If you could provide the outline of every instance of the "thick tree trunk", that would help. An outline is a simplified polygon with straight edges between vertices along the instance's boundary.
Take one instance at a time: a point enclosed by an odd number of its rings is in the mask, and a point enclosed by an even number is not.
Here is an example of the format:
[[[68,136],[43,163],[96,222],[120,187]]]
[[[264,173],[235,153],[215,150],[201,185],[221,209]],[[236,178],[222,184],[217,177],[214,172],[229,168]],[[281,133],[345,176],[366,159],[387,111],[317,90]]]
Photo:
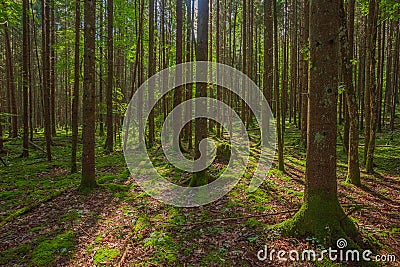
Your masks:
[[[196,57],[197,61],[207,61],[208,55],[208,33],[209,11],[209,0],[199,0],[198,5],[197,41],[198,41],[196,52]],[[199,147],[201,141],[207,137],[208,130],[206,118],[195,118],[195,159],[199,159],[201,155]],[[190,186],[195,187],[204,185],[208,183],[208,176],[205,170],[200,172],[195,173],[191,179]],[[196,98],[207,97],[207,83],[196,83]],[[196,105],[195,109],[197,110],[205,107],[206,103],[204,101],[202,108],[200,105]]]
[[[96,26],[95,19],[96,5],[95,0],[85,0],[84,3],[84,69],[83,97],[83,122],[82,137],[83,141],[82,158],[82,171],[81,188],[92,188],[97,186],[95,170],[95,147],[96,113],[95,61],[95,43],[96,37],[95,32]]]
[[[339,61],[338,54],[340,17],[339,16],[339,1],[310,1],[310,59],[313,64],[310,69],[309,88],[309,99],[307,159],[306,178],[304,202],[301,208],[294,217],[278,226],[287,234],[307,235],[311,234],[326,243],[336,243],[337,238],[355,237],[357,233],[356,227],[347,217],[339,203],[337,195],[336,156],[337,110],[338,80],[338,71]]]

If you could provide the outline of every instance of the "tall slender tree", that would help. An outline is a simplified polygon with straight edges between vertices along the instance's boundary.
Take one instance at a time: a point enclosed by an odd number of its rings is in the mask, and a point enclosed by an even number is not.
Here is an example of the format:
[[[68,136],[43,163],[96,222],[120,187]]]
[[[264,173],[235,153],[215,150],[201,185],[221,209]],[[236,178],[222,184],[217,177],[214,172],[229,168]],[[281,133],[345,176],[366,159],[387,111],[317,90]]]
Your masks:
[[[75,12],[75,49],[74,54],[75,52],[74,59],[74,84],[72,100],[72,132],[71,165],[71,173],[77,173],[77,151],[78,137],[79,107],[80,78],[80,38],[81,16],[81,2],[77,0],[75,2],[76,9]]]
[[[340,37],[341,37],[340,44],[342,61],[341,64],[342,70],[341,70],[345,85],[345,95],[349,119],[349,136],[348,159],[348,169],[347,180],[356,186],[360,186],[359,150],[359,135],[358,112],[358,107],[355,89],[353,83],[353,64],[352,64],[354,41],[353,35],[354,27],[354,12],[355,0],[350,0],[348,6],[349,14],[349,18],[347,19],[343,3],[341,0],[340,5],[341,26]]]
[[[50,5],[49,0],[42,0],[42,55],[43,77],[42,87],[43,95],[43,109],[42,107],[44,122],[44,128],[46,144],[46,150],[48,162],[52,160],[51,147],[52,138],[51,127],[51,113],[50,102],[50,65]]]
[[[29,145],[29,124],[28,105],[29,107],[28,99],[30,87],[29,74],[29,62],[28,62],[30,55],[29,39],[28,18],[29,5],[28,0],[23,0],[23,59],[23,116],[23,127],[24,131],[23,136],[23,150],[22,157],[28,157],[29,153],[28,147]]]
[[[107,0],[107,14],[108,40],[107,44],[108,50],[108,72],[107,77],[106,100],[106,108],[107,112],[106,119],[107,135],[105,145],[105,150],[112,153],[114,145],[114,133],[113,110],[113,93],[114,71],[114,55],[113,34],[114,36],[113,27],[113,0]]]
[[[155,74],[156,67],[154,45],[154,21],[155,7],[154,0],[150,0],[149,9],[149,67],[148,76],[149,78]],[[149,146],[152,147],[155,141],[155,123],[154,121],[155,113],[153,109],[150,113],[149,118]],[[153,102],[154,100],[154,92],[153,85],[149,83],[149,102]]]
[[[177,0],[176,3],[176,65],[183,63],[183,4],[182,0]],[[174,124],[177,125],[173,127],[174,131],[174,137],[177,137],[176,139],[174,138],[174,145],[173,143],[174,148],[179,149],[180,147],[180,132],[178,126],[182,120],[182,110],[179,106],[182,101],[182,86],[179,86],[174,90],[173,107],[176,111],[174,118]],[[181,68],[177,68],[175,78],[177,84],[181,83],[183,73]]]
[[[366,104],[368,107],[365,112],[369,112],[369,124],[368,131],[366,131],[366,135],[370,135],[366,138],[365,149],[367,150],[366,159],[366,169],[368,173],[373,173],[373,162],[375,146],[375,142],[377,123],[377,117],[378,112],[377,109],[378,105],[377,102],[377,98],[376,69],[376,47],[377,33],[378,11],[379,4],[378,0],[371,0],[369,3],[368,26],[368,44],[367,49],[368,53],[367,56],[369,64],[369,83],[367,83],[367,95],[369,96],[366,100]]]
[[[284,171],[284,162],[283,151],[284,147],[283,140],[283,133],[282,124],[284,123],[283,112],[284,109],[283,104],[281,101],[280,92],[280,74],[279,51],[278,28],[278,23],[277,4],[275,0],[273,2],[273,7],[274,21],[273,25],[274,29],[273,33],[274,35],[274,87],[275,107],[276,125],[277,135],[278,157],[278,168],[280,171]],[[282,96],[283,98],[283,91]]]
[[[197,42],[196,57],[197,61],[207,61],[208,57],[208,31],[209,9],[209,0],[198,0],[198,12],[197,35]],[[195,159],[199,159],[201,155],[199,146],[201,141],[207,137],[208,128],[207,125],[207,119],[203,118],[195,118]],[[204,185],[208,183],[208,177],[205,170],[204,171],[198,172],[194,174],[190,182],[190,186],[195,187]],[[196,98],[207,97],[207,83],[196,83]],[[202,102],[203,107],[196,105],[196,110],[200,108],[204,108],[207,104]]]
[[[92,188],[97,186],[95,168],[95,150],[96,108],[95,64],[95,45],[96,37],[95,33],[96,25],[96,5],[95,0],[84,0],[84,72],[83,95],[83,122],[82,137],[83,141],[82,160],[82,169],[81,188]]]
[[[302,56],[301,65],[301,141],[305,146],[307,143],[307,125],[308,103],[308,70],[309,72],[308,64],[309,42],[309,0],[303,2],[303,9],[302,16],[303,26],[301,32],[301,58]]]

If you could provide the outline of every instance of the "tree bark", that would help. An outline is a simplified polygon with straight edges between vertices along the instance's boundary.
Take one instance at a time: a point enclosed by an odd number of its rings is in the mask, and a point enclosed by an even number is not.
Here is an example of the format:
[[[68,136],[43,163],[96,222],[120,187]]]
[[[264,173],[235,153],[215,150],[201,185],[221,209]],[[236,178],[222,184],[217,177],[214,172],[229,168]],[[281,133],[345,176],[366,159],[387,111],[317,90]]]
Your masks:
[[[96,109],[95,66],[95,34],[96,18],[95,20],[96,5],[95,0],[84,0],[84,72],[83,95],[83,122],[82,137],[83,141],[82,158],[82,171],[81,188],[92,188],[97,186],[95,170],[95,143]]]
[[[18,138],[18,119],[16,99],[15,95],[16,91],[14,76],[14,68],[12,58],[11,44],[8,25],[8,22],[4,24],[4,39],[5,43],[6,61],[6,78],[8,97],[9,109],[9,113],[14,115],[11,118],[11,130],[10,134],[12,138]]]
[[[29,62],[28,62],[30,55],[29,39],[28,18],[28,13],[29,5],[28,0],[23,0],[23,59],[23,74],[22,72],[23,78],[23,127],[24,131],[23,136],[23,150],[22,157],[27,158],[29,155],[29,116],[28,111],[29,103],[29,99],[28,99],[30,87],[29,74]]]
[[[304,203],[294,217],[278,226],[287,234],[294,234],[302,236],[312,235],[326,243],[335,243],[338,238],[357,237],[357,229],[344,212],[338,201],[337,192],[336,161],[337,106],[338,88],[338,72],[339,60],[338,55],[340,16],[339,17],[340,0],[335,1],[310,1],[310,60],[312,64],[310,68],[309,87],[308,141],[307,145],[306,176]]]
[[[360,179],[359,158],[359,136],[358,113],[358,107],[355,89],[353,83],[353,66],[352,62],[354,45],[353,46],[354,37],[353,39],[354,23],[354,10],[355,0],[350,0],[348,4],[349,15],[347,20],[342,0],[340,3],[340,14],[341,18],[340,41],[340,45],[342,61],[341,65],[342,69],[342,74],[345,85],[345,96],[347,104],[349,127],[348,166],[347,181],[348,181],[357,186],[361,185]]]
[[[51,135],[51,123],[50,92],[50,31],[50,8],[48,0],[43,0],[42,9],[42,56],[43,78],[43,89],[42,87],[43,95],[43,108],[44,128],[46,143],[46,150],[48,162],[52,160],[51,149],[51,144],[52,140]]]
[[[198,42],[196,52],[196,57],[197,61],[207,61],[208,57],[208,34],[209,12],[209,0],[198,0],[198,12],[197,35],[197,40]],[[207,137],[208,130],[206,118],[195,118],[195,159],[199,159],[201,155],[199,147],[201,141]],[[190,187],[195,187],[204,185],[208,183],[208,177],[206,171],[198,172],[194,174],[190,182]],[[207,83],[196,83],[196,98],[207,97]],[[205,107],[208,104],[204,102],[199,105],[194,108],[197,110]]]
[[[307,127],[308,105],[308,73],[309,65],[308,61],[309,53],[309,1],[304,1],[303,14],[303,18],[304,22],[302,30],[302,34],[301,38],[302,44],[302,60],[301,65],[302,63],[301,86],[302,90],[301,105],[302,105],[301,110],[302,111],[301,118],[301,141],[306,147],[307,141]]]
[[[178,65],[183,62],[183,45],[182,41],[183,37],[183,4],[182,0],[177,0],[176,3],[176,64]],[[179,126],[182,120],[182,110],[179,106],[182,102],[182,87],[180,86],[175,89],[174,94],[173,107],[176,111],[173,124],[174,124],[173,131],[174,129],[174,137],[178,137],[173,139],[174,140],[173,145],[174,149],[180,149],[180,131]],[[177,68],[175,78],[177,84],[181,83],[183,74],[181,68]]]
[[[370,106],[366,110],[366,112],[369,112],[369,130],[365,133],[369,135],[365,143],[367,151],[366,165],[366,169],[368,173],[373,173],[374,165],[373,167],[373,162],[375,146],[375,140],[377,124],[377,97],[378,99],[377,92],[376,78],[375,72],[376,60],[375,56],[376,52],[377,26],[378,16],[378,0],[371,0],[369,3],[368,28],[369,37],[367,51],[369,51],[367,55],[369,63],[369,81],[367,90],[366,105]],[[366,130],[367,128],[367,120],[366,122]]]
[[[283,154],[284,146],[283,133],[281,121],[283,121],[282,115],[283,111],[283,104],[280,97],[279,82],[280,78],[279,75],[280,71],[279,54],[278,25],[277,2],[277,0],[273,0],[274,28],[274,32],[273,30],[274,38],[274,67],[275,71],[274,80],[275,108],[276,122],[278,154],[278,168],[280,171],[284,171],[284,158]]]
[[[155,73],[156,69],[155,70],[156,64],[155,60],[154,41],[154,10],[155,6],[154,4],[154,0],[150,0],[149,9],[149,71],[148,78],[152,77]],[[154,118],[155,114],[153,109],[150,113],[149,118],[149,138],[148,136],[149,144],[148,142],[149,147],[153,147],[155,140],[155,125]],[[149,101],[151,104],[154,100],[154,92],[153,85],[149,83]]]
[[[106,100],[106,106],[107,112],[106,119],[107,135],[105,144],[104,149],[109,153],[113,151],[114,143],[114,133],[113,110],[113,92],[114,70],[114,60],[113,31],[113,0],[108,0],[107,5],[108,39],[107,45],[108,49],[108,72],[107,77]]]
[[[80,38],[81,16],[81,5],[80,1],[76,1],[75,20],[75,39],[74,72],[74,85],[72,101],[72,136],[71,159],[71,173],[77,173],[77,151],[78,137],[79,105],[80,80]]]

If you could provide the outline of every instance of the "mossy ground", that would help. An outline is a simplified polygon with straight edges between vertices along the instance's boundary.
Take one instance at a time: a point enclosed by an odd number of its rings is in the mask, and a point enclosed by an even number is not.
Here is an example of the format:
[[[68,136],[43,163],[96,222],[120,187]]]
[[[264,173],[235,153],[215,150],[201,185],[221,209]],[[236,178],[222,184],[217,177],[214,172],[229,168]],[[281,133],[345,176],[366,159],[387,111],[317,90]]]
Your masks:
[[[267,244],[272,248],[303,249],[308,247],[320,249],[324,242],[319,238],[308,236],[302,238],[286,237],[278,230],[269,227],[294,217],[295,211],[271,216],[267,214],[279,211],[299,210],[302,204],[305,164],[305,151],[299,142],[299,131],[287,123],[285,145],[285,172],[280,172],[273,167],[268,174],[268,178],[259,189],[252,193],[246,190],[253,170],[249,167],[244,178],[226,197],[206,206],[192,209],[170,207],[151,198],[137,187],[129,176],[120,147],[111,155],[104,154],[102,145],[105,139],[97,138],[96,162],[98,189],[81,194],[77,190],[80,180],[79,174],[69,175],[70,137],[59,131],[54,141],[53,151],[56,158],[52,163],[47,163],[42,152],[32,150],[30,159],[20,159],[22,145],[19,140],[8,140],[5,147],[10,152],[2,157],[9,166],[0,168],[1,203],[0,208],[0,265],[12,265],[33,266],[41,260],[44,251],[51,252],[44,258],[48,267],[54,265],[77,266],[84,263],[90,266],[129,264],[136,266],[234,266],[250,266],[263,264],[257,259],[257,252]],[[371,244],[381,253],[400,255],[398,245],[400,221],[395,207],[400,205],[398,192],[400,179],[398,172],[400,150],[400,132],[378,134],[376,157],[376,174],[368,175],[362,170],[362,187],[358,188],[345,183],[347,159],[338,144],[338,163],[339,201],[346,213],[351,213],[352,220],[359,228],[363,239],[373,240]],[[154,157],[154,164],[163,176],[178,184],[184,184],[190,178],[189,174],[173,168],[164,159],[161,151],[156,149],[149,151]],[[217,177],[225,167],[218,159],[207,172]],[[310,266],[337,266],[336,263],[326,261],[321,263],[309,263]],[[43,147],[43,135],[39,132],[35,137],[35,143]],[[250,165],[254,165],[257,150],[253,147],[254,155]],[[353,213],[353,207],[359,208]]]

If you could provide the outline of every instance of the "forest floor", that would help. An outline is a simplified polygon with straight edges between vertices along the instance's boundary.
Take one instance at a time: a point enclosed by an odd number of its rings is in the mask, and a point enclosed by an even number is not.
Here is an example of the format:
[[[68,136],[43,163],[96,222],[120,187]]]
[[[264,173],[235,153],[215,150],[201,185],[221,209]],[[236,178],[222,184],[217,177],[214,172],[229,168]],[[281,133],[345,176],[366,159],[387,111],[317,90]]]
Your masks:
[[[121,151],[110,155],[103,154],[101,145],[104,139],[98,139],[96,164],[99,188],[91,192],[83,193],[76,191],[80,181],[79,174],[69,175],[70,138],[60,132],[54,140],[53,152],[56,160],[48,164],[42,152],[32,150],[30,159],[20,159],[21,143],[17,140],[7,140],[6,147],[9,153],[2,156],[8,167],[0,167],[0,266],[7,266],[268,266],[328,266],[347,265],[330,262],[302,262],[260,261],[256,254],[268,244],[268,249],[302,251],[307,248],[324,249],[320,241],[312,237],[300,239],[283,237],[279,232],[271,230],[268,226],[281,222],[294,214],[301,204],[304,190],[305,150],[298,143],[299,131],[288,124],[286,132],[285,164],[286,172],[282,173],[272,168],[262,186],[256,192],[248,193],[247,186],[251,175],[246,175],[232,191],[220,200],[206,206],[195,208],[176,208],[155,200],[140,189],[129,174]],[[358,188],[345,183],[346,169],[346,157],[338,144],[338,171],[339,199],[345,210],[350,214],[363,236],[374,242],[376,253],[397,256],[397,262],[379,263],[378,266],[400,266],[400,132],[378,134],[376,154],[376,173],[372,176],[362,172],[362,187]],[[175,171],[167,164],[160,164],[168,176],[183,179],[184,175]],[[38,133],[34,141],[42,147],[42,136]]]

